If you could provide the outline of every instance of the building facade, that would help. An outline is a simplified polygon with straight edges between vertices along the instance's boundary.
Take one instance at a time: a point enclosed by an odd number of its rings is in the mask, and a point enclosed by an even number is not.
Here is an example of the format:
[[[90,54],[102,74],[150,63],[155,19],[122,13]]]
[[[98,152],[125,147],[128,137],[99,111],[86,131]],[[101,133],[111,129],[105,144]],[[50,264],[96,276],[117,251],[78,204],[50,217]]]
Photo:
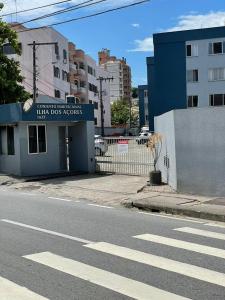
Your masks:
[[[63,99],[70,93],[69,72],[68,41],[64,36],[52,28],[47,27],[28,32],[24,26],[15,24],[11,24],[12,28],[18,32],[18,39],[21,45],[22,54],[19,56],[15,55],[13,49],[9,44],[5,44],[3,48],[4,53],[18,61],[19,61],[21,69],[21,75],[24,77],[23,84],[26,90],[32,94],[33,94],[33,53],[31,44],[35,41],[37,43],[58,43],[55,45],[41,45],[36,47],[36,65],[37,73],[36,75],[37,95],[45,95],[56,98]]]
[[[131,69],[129,65],[127,63],[125,58],[119,59],[114,56],[110,56],[110,50],[106,49],[104,49],[98,53],[99,57],[99,65],[105,70],[109,72],[110,77],[113,77],[113,81],[110,82],[110,102],[112,103],[118,100],[124,100],[128,103],[132,102],[131,101],[132,88],[131,87]]]
[[[94,105],[95,125],[100,128],[101,124],[101,114],[100,91],[100,83],[98,79],[100,77],[109,77],[109,73],[105,70],[101,68],[97,65],[95,60],[84,52],[83,50],[77,49],[73,43],[69,43],[70,74],[71,94],[74,95],[77,103],[89,103]],[[102,88],[103,109],[104,119],[104,127],[111,127],[111,118],[110,95],[110,85],[108,81],[103,81]]]
[[[149,126],[149,114],[148,93],[148,85],[140,85],[138,86],[138,90],[139,108],[139,119],[140,127],[144,126],[145,125]]]
[[[149,92],[149,125],[152,131],[154,128],[154,117],[174,109],[198,107],[221,106],[225,105],[225,87],[224,83],[225,77],[225,27],[217,27],[213,28],[200,29],[156,34],[153,36],[154,44],[154,57],[147,57],[148,91],[151,85],[151,95]]]

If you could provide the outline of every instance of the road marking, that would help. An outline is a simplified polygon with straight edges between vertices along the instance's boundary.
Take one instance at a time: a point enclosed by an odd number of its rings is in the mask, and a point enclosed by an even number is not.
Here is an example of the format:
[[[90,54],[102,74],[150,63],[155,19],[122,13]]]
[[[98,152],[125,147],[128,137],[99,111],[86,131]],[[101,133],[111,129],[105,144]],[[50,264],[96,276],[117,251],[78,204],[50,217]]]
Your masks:
[[[225,224],[223,225],[224,224],[210,223],[206,223],[204,224],[205,226],[216,227],[225,229]]]
[[[209,237],[211,238],[225,240],[225,234],[214,232],[203,230],[198,229],[194,228],[186,227],[181,227],[183,228],[179,228],[173,229],[180,232],[188,233],[196,235],[204,236],[205,237]]]
[[[70,202],[73,200],[61,198],[55,197],[48,197],[48,199],[50,199],[62,201]],[[73,201],[75,202],[79,202],[78,199],[77,201]]]
[[[85,244],[92,243],[94,243],[88,240],[87,240],[72,236],[65,234],[60,233],[53,231],[41,228],[29,225],[22,223],[9,220],[5,219],[1,219],[2,222],[4,222],[18,226],[25,228],[26,228],[40,232],[45,233],[56,236],[67,239],[83,243]]]
[[[150,215],[153,216],[158,217],[171,219],[179,221],[182,221],[189,222],[202,224],[204,223],[203,221],[199,221],[195,220],[188,218],[190,219],[182,218],[178,217],[180,216],[175,217],[158,214],[145,212],[137,212],[140,214]]]
[[[94,204],[89,204],[87,205],[92,206],[104,208],[112,209],[114,207],[100,205]]]
[[[66,258],[48,252],[39,253],[25,256],[24,257],[30,260],[44,265],[87,281],[98,285],[135,299],[145,300],[149,300],[151,297],[151,300],[166,300],[170,299],[177,300],[188,300],[186,298],[167,292],[146,284],[103,270],[83,263]]]
[[[140,263],[146,264],[150,266],[158,268],[183,275],[200,280],[207,282],[225,287],[225,274],[220,273],[215,271],[184,263],[162,257],[131,249],[103,242],[95,243],[83,246],[91,249],[114,255]]]
[[[4,278],[0,277],[0,299],[3,300],[46,300],[48,299],[37,294],[26,288],[27,287],[20,286]]]
[[[225,259],[225,250],[208,246],[206,246],[199,244],[174,239],[161,236],[149,234],[141,234],[143,235],[132,236],[135,238],[143,240],[161,244],[169,246],[183,249],[196,252],[199,253],[213,256]]]

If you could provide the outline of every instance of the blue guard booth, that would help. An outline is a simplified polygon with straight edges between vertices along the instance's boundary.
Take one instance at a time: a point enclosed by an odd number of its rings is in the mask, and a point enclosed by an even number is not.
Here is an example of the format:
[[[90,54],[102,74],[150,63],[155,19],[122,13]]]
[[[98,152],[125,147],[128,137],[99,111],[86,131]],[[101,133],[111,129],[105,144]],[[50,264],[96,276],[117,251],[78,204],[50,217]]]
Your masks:
[[[21,176],[31,176],[80,171],[91,173],[95,171],[94,131],[94,112],[93,105],[89,104],[67,104],[43,103],[29,104],[29,102],[25,104],[20,103],[0,105],[0,172],[3,173]]]

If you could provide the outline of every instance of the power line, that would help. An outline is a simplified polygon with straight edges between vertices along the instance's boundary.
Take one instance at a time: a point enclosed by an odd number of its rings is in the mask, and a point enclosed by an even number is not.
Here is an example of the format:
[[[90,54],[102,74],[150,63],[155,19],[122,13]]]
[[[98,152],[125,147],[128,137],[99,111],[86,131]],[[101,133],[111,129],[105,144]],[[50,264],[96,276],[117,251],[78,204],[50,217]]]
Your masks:
[[[24,30],[18,31],[17,31],[18,33],[30,31],[42,29],[49,27],[51,27],[63,24],[80,20],[93,17],[107,13],[120,10],[131,7],[139,5],[143,3],[150,2],[150,0],[144,0],[137,2],[127,5],[122,6],[115,8],[103,11],[89,15],[84,16],[72,19],[65,21],[55,23],[47,25],[34,28],[29,28]]]
[[[24,10],[17,11],[1,15],[0,17],[10,16],[10,15],[23,13],[36,10],[52,6],[68,2],[73,1],[71,0],[66,0],[62,1],[55,3],[50,4],[41,6],[28,9]]]
[[[23,22],[15,25],[15,26],[22,25],[39,20],[51,17],[57,15],[65,13],[76,10],[87,7],[92,6],[98,4],[102,2],[109,1],[107,0],[100,0],[96,2],[93,2],[93,0],[88,0],[76,5],[68,7],[69,8],[62,9],[52,13],[48,14],[29,20]],[[91,2],[93,3],[90,3]]]

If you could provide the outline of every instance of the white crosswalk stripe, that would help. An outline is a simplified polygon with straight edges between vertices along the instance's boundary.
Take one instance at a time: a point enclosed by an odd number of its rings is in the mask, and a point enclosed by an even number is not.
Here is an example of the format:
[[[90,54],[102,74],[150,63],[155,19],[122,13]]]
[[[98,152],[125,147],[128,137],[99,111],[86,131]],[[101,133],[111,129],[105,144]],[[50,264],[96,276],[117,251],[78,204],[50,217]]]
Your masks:
[[[79,278],[98,285],[135,299],[146,300],[166,300],[170,299],[177,300],[186,300],[189,298],[185,298],[172,293],[167,292],[146,284],[112,273],[89,265],[53,254],[49,252],[40,253],[24,256],[26,258],[30,260],[44,265]]]
[[[33,292],[26,288],[16,284],[4,278],[0,277],[0,299],[3,300],[49,300]]]
[[[173,230],[185,233],[189,233],[190,234],[202,236],[216,239],[225,240],[225,234],[215,232],[204,230],[188,227],[184,227],[180,228],[177,228]]]
[[[215,271],[193,265],[180,262],[166,258],[135,250],[129,248],[123,247],[108,243],[100,242],[101,243],[96,243],[85,245],[84,246],[92,249],[113,255],[141,263],[168,271],[173,272],[193,278],[201,280],[207,282],[225,287],[225,274],[220,273]]]
[[[187,250],[203,254],[225,259],[225,250],[212,247],[199,244],[195,243],[188,242],[181,240],[174,239],[156,235],[150,234],[145,234],[141,235],[134,236],[134,238],[135,238],[160,244]]]

